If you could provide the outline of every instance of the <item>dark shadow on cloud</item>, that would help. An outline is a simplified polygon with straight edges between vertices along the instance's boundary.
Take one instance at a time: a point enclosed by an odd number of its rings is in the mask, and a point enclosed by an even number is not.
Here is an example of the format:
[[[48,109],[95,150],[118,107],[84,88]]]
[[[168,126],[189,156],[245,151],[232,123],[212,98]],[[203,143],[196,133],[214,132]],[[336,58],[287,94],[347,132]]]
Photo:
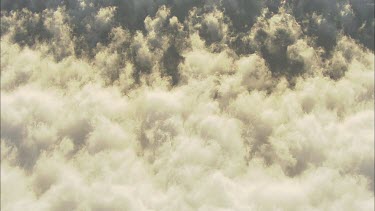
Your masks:
[[[359,42],[369,49],[374,50],[374,2],[370,0],[352,0],[348,1],[322,0],[293,0],[287,2],[288,7],[292,10],[293,14],[298,22],[302,25],[307,35],[316,39],[316,44],[324,48],[328,53],[333,49],[336,44],[336,38],[339,32],[343,31],[343,32]]]
[[[233,24],[233,27],[238,31],[246,31],[251,28],[255,21],[257,16],[260,14],[261,10],[264,6],[264,1],[256,0],[224,0],[223,2],[222,0],[222,5],[224,12],[228,15],[231,20]]]
[[[164,68],[163,68],[165,72],[164,73],[169,76],[170,76],[172,81],[172,85],[177,85],[180,79],[180,74],[178,70],[178,65],[184,61],[184,59],[179,53],[177,49],[174,45],[171,45],[166,51],[163,56],[162,62],[163,61]]]
[[[281,1],[275,0],[262,1],[258,0],[207,0],[203,1],[173,0],[129,0],[123,1],[111,0],[107,1],[103,0],[80,1],[74,0],[57,1],[53,0],[45,1],[40,0],[24,1],[17,0],[13,1],[5,0],[1,2],[2,10],[1,30],[3,35],[8,33],[11,27],[18,27],[12,37],[13,41],[22,46],[34,46],[38,43],[59,42],[59,38],[45,27],[46,10],[55,11],[59,6],[68,17],[63,24],[70,26],[74,51],[67,53],[52,52],[58,61],[72,54],[78,58],[83,57],[93,59],[98,51],[98,45],[107,46],[111,44],[111,32],[116,27],[120,27],[129,31],[132,42],[136,33],[142,33],[145,37],[151,33],[145,28],[145,17],[154,17],[161,6],[166,4],[170,11],[170,17],[176,16],[179,22],[183,24],[183,31],[185,38],[190,33],[187,20],[193,10],[197,11],[193,15],[198,28],[199,35],[214,52],[219,52],[228,46],[239,56],[255,53],[262,54],[274,77],[283,76],[291,79],[304,73],[306,70],[303,58],[297,55],[291,57],[288,53],[288,47],[297,42],[287,30],[279,29],[272,36],[260,28],[256,33],[256,48],[244,40],[257,20],[263,9],[267,8],[266,18],[271,18],[273,14],[278,14],[281,6]],[[286,2],[285,8],[297,21],[306,37],[312,41],[316,47],[322,47],[325,51],[323,59],[331,59],[333,51],[337,44],[337,40],[341,33],[349,36],[369,49],[374,50],[374,6],[372,1],[366,0],[335,1],[331,0],[294,0]],[[134,78],[138,83],[142,75],[151,73],[156,64],[166,67],[164,73],[172,78],[172,85],[178,84],[179,78],[178,67],[183,60],[180,54],[181,50],[180,43],[175,42],[166,47],[161,46],[161,40],[163,36],[172,37],[180,35],[168,26],[169,20],[161,26],[161,30],[156,32],[156,39],[147,41],[151,55],[157,51],[162,51],[161,61],[156,61],[152,58],[145,57],[139,49],[127,48],[122,50],[123,59],[128,59],[135,65]],[[204,20],[203,16],[217,9],[225,15],[224,19],[219,21],[219,25],[212,25]],[[346,70],[338,64],[327,71],[332,79],[338,79],[342,77]],[[103,23],[96,19],[101,10],[110,7],[116,8],[109,12],[112,17],[108,23]],[[18,25],[5,19],[13,15],[20,25]],[[111,81],[117,80],[119,75],[110,76]],[[223,30],[223,24],[228,27],[228,31]],[[119,65],[120,69],[124,64]]]

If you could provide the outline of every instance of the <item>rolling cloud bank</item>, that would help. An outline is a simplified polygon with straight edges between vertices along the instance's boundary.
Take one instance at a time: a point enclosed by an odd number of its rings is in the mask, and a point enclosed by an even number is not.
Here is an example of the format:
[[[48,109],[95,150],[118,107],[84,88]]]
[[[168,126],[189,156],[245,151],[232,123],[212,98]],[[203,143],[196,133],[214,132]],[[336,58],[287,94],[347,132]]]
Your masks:
[[[1,0],[1,207],[3,211],[40,210],[64,211],[69,210],[189,211],[308,210],[374,210],[374,2],[367,0],[294,0],[288,1],[266,0],[63,0]]]

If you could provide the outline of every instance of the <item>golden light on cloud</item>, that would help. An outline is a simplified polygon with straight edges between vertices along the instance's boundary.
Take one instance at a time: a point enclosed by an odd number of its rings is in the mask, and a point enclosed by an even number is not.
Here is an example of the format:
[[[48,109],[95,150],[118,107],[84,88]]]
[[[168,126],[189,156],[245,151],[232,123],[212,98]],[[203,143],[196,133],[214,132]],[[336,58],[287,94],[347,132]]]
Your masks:
[[[1,209],[5,211],[32,210],[77,210],[81,211],[120,210],[134,211],[215,210],[374,210],[374,8],[370,1],[308,1],[212,0],[192,1],[180,0],[164,1],[142,0],[109,1],[95,0],[41,1],[3,0],[1,5]]]

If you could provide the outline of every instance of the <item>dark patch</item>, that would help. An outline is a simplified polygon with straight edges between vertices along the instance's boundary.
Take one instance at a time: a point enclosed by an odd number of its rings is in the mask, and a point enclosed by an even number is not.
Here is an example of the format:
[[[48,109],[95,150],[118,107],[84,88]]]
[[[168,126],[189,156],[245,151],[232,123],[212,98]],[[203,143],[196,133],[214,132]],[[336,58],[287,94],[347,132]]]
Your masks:
[[[178,84],[180,78],[180,74],[178,70],[178,66],[182,61],[183,63],[184,59],[179,53],[174,45],[171,45],[164,54],[162,59],[163,63],[163,65],[165,68],[165,74],[171,77],[172,81],[172,85],[174,85]]]

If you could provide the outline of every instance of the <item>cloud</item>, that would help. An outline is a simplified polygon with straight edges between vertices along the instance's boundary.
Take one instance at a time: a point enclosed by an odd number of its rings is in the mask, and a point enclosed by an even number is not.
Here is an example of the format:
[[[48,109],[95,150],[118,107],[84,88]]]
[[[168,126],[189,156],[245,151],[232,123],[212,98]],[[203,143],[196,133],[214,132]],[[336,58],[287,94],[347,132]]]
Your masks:
[[[372,17],[373,5],[365,7],[358,1],[345,1],[337,3],[330,1],[243,1],[237,0],[175,1],[112,1],[70,0],[61,2],[51,1],[2,1],[1,22],[1,204],[3,210],[258,210],[374,210],[374,204],[374,63]]]

